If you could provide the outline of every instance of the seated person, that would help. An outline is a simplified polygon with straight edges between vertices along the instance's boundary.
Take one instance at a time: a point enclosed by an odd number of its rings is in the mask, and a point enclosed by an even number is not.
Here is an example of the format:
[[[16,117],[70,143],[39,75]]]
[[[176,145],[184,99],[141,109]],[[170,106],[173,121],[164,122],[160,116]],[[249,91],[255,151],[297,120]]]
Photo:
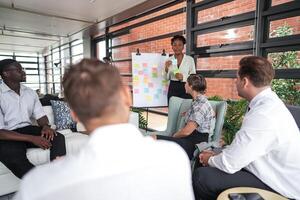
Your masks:
[[[288,198],[296,199],[300,199],[300,189],[299,185],[300,177],[300,133],[293,117],[284,104],[279,98],[271,89],[270,85],[274,75],[274,71],[270,62],[265,58],[254,56],[249,56],[240,60],[236,84],[238,95],[249,101],[249,108],[244,118],[241,128],[236,134],[233,142],[220,153],[216,154],[211,151],[206,151],[200,154],[199,159],[203,166],[195,170],[193,177],[193,182],[196,199],[202,199],[209,200],[216,199],[221,192],[232,187],[254,187],[278,193]]]
[[[177,143],[185,150],[191,160],[195,149],[195,144],[202,142],[208,142],[209,136],[213,133],[215,122],[215,114],[212,107],[204,95],[206,88],[206,81],[204,77],[200,75],[193,74],[188,77],[185,87],[186,92],[192,96],[193,100],[191,107],[186,113],[182,113],[185,117],[185,121],[186,125],[182,129],[177,132],[171,137],[167,136],[153,135],[154,138],[172,141]]]
[[[164,200],[168,199],[177,200],[193,200],[194,196],[192,188],[190,164],[186,155],[182,149],[173,143],[165,141],[155,141],[150,137],[144,137],[136,127],[128,123],[131,103],[131,97],[128,87],[122,83],[118,68],[92,59],[84,59],[79,63],[72,66],[64,75],[63,84],[65,97],[70,106],[73,117],[83,123],[90,135],[88,143],[80,150],[79,154],[65,157],[49,164],[37,167],[26,175],[22,181],[20,189],[15,198],[17,200],[23,199],[34,200],[44,200],[65,199],[80,200],[84,199],[93,200],[99,199],[114,200],[120,199],[125,200]]]
[[[20,83],[26,81],[26,75],[21,66],[17,61],[10,59],[6,59],[1,61],[0,62],[0,74],[3,80],[3,81],[0,85],[0,161],[8,168],[19,178],[22,178],[34,165],[27,159],[26,154],[27,148],[35,148],[50,149],[50,160],[66,155],[65,140],[64,136],[50,128],[48,119],[42,107],[36,92]],[[37,120],[38,126],[33,126],[31,122],[32,117]]]

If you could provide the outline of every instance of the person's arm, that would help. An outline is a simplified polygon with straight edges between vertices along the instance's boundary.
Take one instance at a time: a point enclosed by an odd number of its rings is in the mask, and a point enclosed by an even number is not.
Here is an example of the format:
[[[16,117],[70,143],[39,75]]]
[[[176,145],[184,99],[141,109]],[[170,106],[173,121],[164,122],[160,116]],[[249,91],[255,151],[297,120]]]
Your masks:
[[[47,149],[51,147],[51,143],[49,141],[42,137],[38,136],[29,135],[25,134],[21,134],[13,131],[2,129],[0,129],[0,140],[4,140],[15,141],[29,142],[34,144],[37,146],[38,146],[43,149]]]
[[[230,173],[234,173],[238,171],[247,166],[247,165],[265,155],[275,147],[277,143],[277,139],[276,134],[273,129],[269,128],[265,128],[267,123],[272,123],[261,118],[262,117],[257,116],[256,120],[251,122],[247,126],[247,119],[246,122],[246,127],[242,127],[240,131],[237,132],[235,137],[233,141],[230,146],[223,150],[219,155],[209,157],[208,163],[210,166],[215,167],[225,172]]]
[[[165,68],[164,66],[163,74],[165,79],[170,80],[171,79],[170,74],[171,76],[171,71],[172,61],[171,60],[167,60],[165,63]]]
[[[53,140],[53,139],[56,134],[56,132],[52,129],[51,128],[49,124],[49,120],[48,120],[47,116],[44,116],[39,119],[37,119],[37,122],[40,127],[42,127],[41,133],[42,134],[40,135],[48,140]]]
[[[189,121],[185,126],[186,127],[184,127],[173,135],[173,137],[179,138],[188,136],[189,135],[198,127],[198,124],[197,123],[193,121]]]
[[[193,58],[189,56],[186,55],[186,61],[187,59],[186,64],[188,66],[184,66],[188,68],[186,71],[185,69],[186,73],[182,73],[182,75],[181,80],[186,81],[189,76],[189,75],[194,74],[196,74],[195,63]]]

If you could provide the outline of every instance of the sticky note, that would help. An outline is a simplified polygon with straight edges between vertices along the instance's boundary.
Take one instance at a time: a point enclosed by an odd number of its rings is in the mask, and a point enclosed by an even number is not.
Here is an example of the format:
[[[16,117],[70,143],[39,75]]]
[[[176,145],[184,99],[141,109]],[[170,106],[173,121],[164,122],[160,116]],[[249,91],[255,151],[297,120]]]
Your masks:
[[[149,93],[149,88],[144,88],[144,93]]]
[[[149,65],[146,63],[141,64],[144,66],[142,67],[147,67]]]
[[[139,76],[140,75],[143,75],[143,71],[138,71]]]
[[[141,66],[137,63],[134,63],[133,67],[134,65],[134,68],[139,68]]]
[[[137,94],[139,93],[139,89],[134,89],[134,93]]]
[[[155,85],[151,82],[147,85],[151,88],[155,87],[153,86]]]
[[[145,96],[147,101],[150,102],[152,101],[152,96],[148,95]]]
[[[159,77],[158,76],[157,73],[153,72],[155,73],[152,73],[152,77],[155,78]]]

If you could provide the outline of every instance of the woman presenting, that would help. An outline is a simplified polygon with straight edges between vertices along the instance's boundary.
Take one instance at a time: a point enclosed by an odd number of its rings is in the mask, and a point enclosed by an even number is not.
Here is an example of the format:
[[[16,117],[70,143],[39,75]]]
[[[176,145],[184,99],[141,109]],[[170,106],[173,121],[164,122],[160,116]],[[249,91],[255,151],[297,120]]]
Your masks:
[[[194,59],[190,56],[183,54],[184,45],[186,44],[186,41],[184,37],[180,35],[175,35],[171,40],[172,49],[174,53],[174,55],[169,58],[166,62],[165,64],[164,75],[167,80],[170,80],[170,83],[168,93],[168,103],[171,96],[175,96],[183,98],[192,98],[190,95],[185,93],[185,83],[187,79],[187,77],[191,74],[196,74]]]

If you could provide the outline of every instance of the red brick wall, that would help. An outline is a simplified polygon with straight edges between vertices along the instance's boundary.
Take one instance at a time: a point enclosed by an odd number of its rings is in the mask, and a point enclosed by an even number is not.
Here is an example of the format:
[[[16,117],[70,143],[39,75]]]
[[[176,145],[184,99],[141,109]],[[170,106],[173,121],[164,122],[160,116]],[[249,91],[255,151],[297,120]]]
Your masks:
[[[198,11],[198,24],[204,23],[210,21],[219,19],[223,17],[236,15],[252,11],[256,9],[256,0],[236,0],[231,2],[223,4],[218,6],[203,10]]]
[[[296,0],[272,0],[272,4],[270,5],[274,6],[285,3],[294,1]]]
[[[253,35],[254,35],[253,31],[254,27],[252,26],[245,26],[247,27],[234,28],[222,31],[199,35],[197,37],[197,47],[205,46],[209,46],[223,44],[227,44],[232,43],[249,41],[253,40]]]
[[[113,39],[113,46],[123,44],[130,42],[149,38],[177,31],[185,30],[186,26],[186,13],[177,15],[155,22],[138,27],[130,30],[130,33]],[[233,43],[253,40],[253,26],[247,26],[243,27],[237,28],[201,35],[197,37],[197,47],[224,44]],[[215,7],[204,10],[198,11],[198,23],[202,23],[219,19],[226,16],[231,16],[255,10],[256,6],[256,0],[237,0]],[[161,53],[163,48],[168,53],[172,53],[170,42],[170,38],[160,40],[112,49],[113,60],[126,59],[131,59],[131,52],[135,52],[138,47],[141,53],[146,52],[152,52]],[[237,69],[239,60],[246,55],[241,55],[237,56],[214,57],[204,58],[197,58],[197,70],[203,70],[226,69]],[[207,95],[212,96],[217,95],[226,98],[234,99],[238,97],[233,79],[215,79],[209,78],[207,80],[208,84]],[[180,8],[184,9],[186,2],[182,2],[182,3],[152,14],[117,26],[111,27],[109,31],[112,32],[126,27]],[[293,17],[286,19],[273,21],[270,26],[271,31],[282,25],[287,24],[293,27],[294,34],[300,34],[300,17]],[[122,62],[115,62],[114,64],[119,68],[121,73],[131,73],[131,62],[127,61]],[[271,5],[277,5],[292,1],[290,0],[273,0]],[[131,77],[123,77],[125,84],[131,85]],[[204,0],[196,0],[197,3]]]

